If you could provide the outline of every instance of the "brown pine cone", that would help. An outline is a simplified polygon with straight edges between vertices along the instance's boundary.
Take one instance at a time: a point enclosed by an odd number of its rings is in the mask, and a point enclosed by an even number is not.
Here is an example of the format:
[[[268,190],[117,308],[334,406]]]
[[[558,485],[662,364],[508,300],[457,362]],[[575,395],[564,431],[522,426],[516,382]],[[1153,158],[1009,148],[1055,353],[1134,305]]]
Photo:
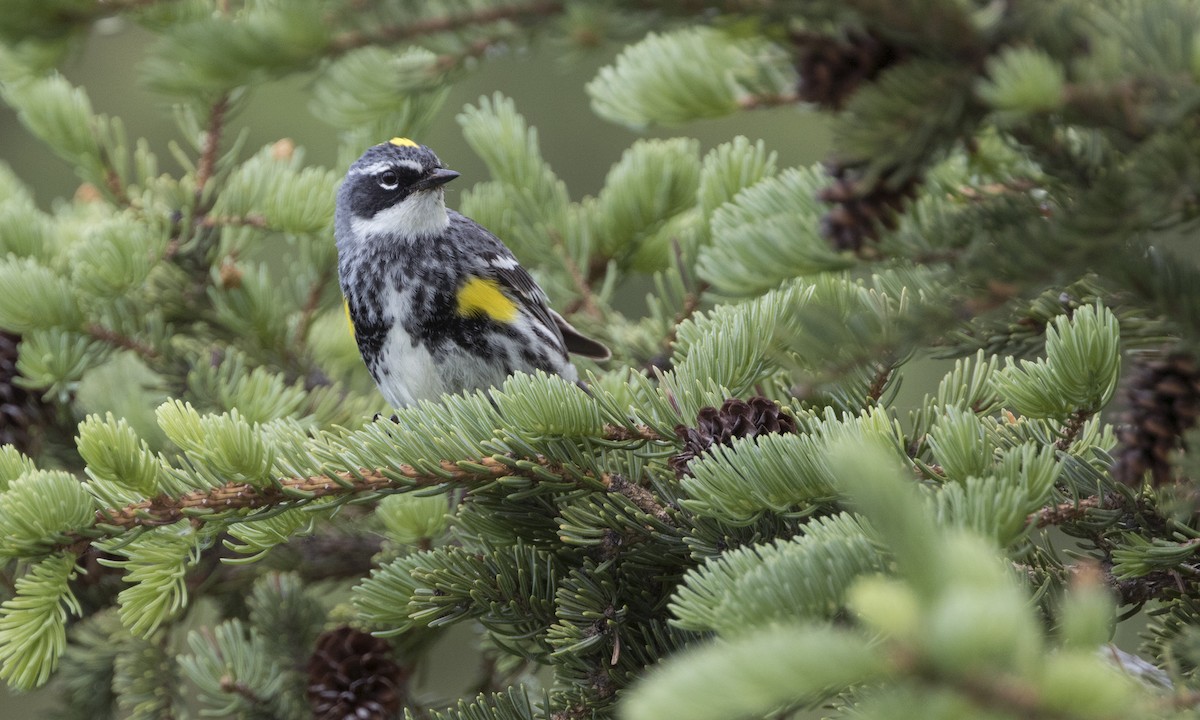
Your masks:
[[[387,641],[348,626],[339,626],[321,634],[307,665],[308,679],[307,695],[315,720],[382,720],[396,716],[403,703],[404,670],[392,659],[391,647]]]
[[[12,333],[0,331],[0,445],[10,444],[26,455],[35,456],[40,448],[41,434],[40,429],[52,414],[38,392],[32,392],[16,383],[19,374],[17,366],[20,336]]]
[[[795,50],[795,66],[799,75],[798,96],[802,101],[811,102],[829,109],[840,110],[862,83],[874,79],[882,70],[904,59],[903,50],[888,43],[873,33],[854,30],[845,31],[840,38],[803,30],[791,33],[791,40]]]
[[[786,414],[774,401],[757,395],[748,401],[728,397],[720,408],[706,407],[698,411],[696,428],[680,425],[675,428],[677,434],[684,443],[683,450],[669,459],[669,465],[679,477],[688,474],[688,464],[695,458],[706,452],[714,445],[731,445],[734,439],[769,434],[788,434],[797,432],[796,419]]]
[[[889,188],[882,178],[871,183],[863,180],[858,170],[834,162],[825,164],[827,171],[834,179],[833,183],[819,192],[819,199],[834,206],[821,218],[821,231],[836,250],[862,253],[866,246],[877,241],[882,230],[890,230],[896,227],[905,202],[915,196],[920,183],[919,177],[911,177],[896,188]]]
[[[1153,486],[1162,486],[1174,482],[1168,455],[1183,445],[1182,435],[1195,424],[1200,414],[1200,370],[1194,356],[1183,353],[1174,353],[1165,357],[1141,362],[1126,391],[1129,406],[1128,424],[1119,431],[1121,445],[1113,471],[1115,479],[1127,485],[1138,487],[1149,470]]]

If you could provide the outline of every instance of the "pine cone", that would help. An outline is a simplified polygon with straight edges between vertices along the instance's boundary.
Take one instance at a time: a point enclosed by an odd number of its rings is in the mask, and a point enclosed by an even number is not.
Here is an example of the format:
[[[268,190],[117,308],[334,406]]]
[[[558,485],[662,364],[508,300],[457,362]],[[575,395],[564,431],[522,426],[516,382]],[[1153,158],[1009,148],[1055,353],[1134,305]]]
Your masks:
[[[877,240],[881,230],[890,230],[896,227],[905,202],[916,194],[921,180],[917,177],[908,178],[899,188],[891,189],[880,179],[871,184],[863,181],[859,171],[837,163],[827,163],[826,170],[834,179],[834,183],[819,192],[819,199],[834,206],[821,218],[821,232],[837,250],[850,250],[861,254],[866,245]]]
[[[680,424],[674,429],[684,444],[683,450],[669,459],[669,465],[679,477],[688,474],[688,464],[716,444],[729,446],[737,438],[758,436],[764,434],[789,434],[798,431],[793,417],[784,413],[776,403],[766,397],[756,396],[747,401],[728,397],[719,410],[712,407],[701,408],[697,416],[697,425],[694,429]]]
[[[50,414],[48,407],[42,400],[40,393],[31,392],[14,382],[20,376],[17,369],[20,335],[0,331],[0,445],[11,444],[26,455],[36,455],[40,446],[40,429]]]
[[[405,673],[392,658],[389,642],[348,626],[339,626],[323,633],[318,637],[315,649],[308,662],[308,698],[315,720],[381,720],[396,716],[402,705],[402,685]]]
[[[1119,431],[1121,446],[1113,472],[1115,479],[1127,485],[1139,486],[1145,473],[1150,472],[1153,485],[1157,487],[1171,483],[1173,479],[1168,457],[1172,451],[1182,446],[1182,434],[1194,425],[1200,415],[1200,369],[1195,358],[1189,354],[1175,353],[1162,358],[1141,362],[1126,391],[1129,406],[1128,425]]]
[[[903,59],[904,54],[901,48],[891,45],[873,33],[851,30],[838,37],[800,30],[792,33],[791,40],[796,50],[795,65],[799,76],[798,95],[801,100],[814,103],[828,109],[839,110],[862,83],[873,79],[883,70]]]

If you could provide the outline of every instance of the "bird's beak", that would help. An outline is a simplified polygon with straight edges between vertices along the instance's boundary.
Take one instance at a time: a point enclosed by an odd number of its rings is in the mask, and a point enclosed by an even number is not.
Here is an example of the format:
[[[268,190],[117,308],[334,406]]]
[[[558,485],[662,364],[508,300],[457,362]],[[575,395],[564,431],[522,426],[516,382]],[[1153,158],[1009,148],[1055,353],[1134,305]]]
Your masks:
[[[455,171],[443,168],[437,168],[415,183],[412,187],[413,190],[424,190],[438,187],[458,177],[461,174]]]

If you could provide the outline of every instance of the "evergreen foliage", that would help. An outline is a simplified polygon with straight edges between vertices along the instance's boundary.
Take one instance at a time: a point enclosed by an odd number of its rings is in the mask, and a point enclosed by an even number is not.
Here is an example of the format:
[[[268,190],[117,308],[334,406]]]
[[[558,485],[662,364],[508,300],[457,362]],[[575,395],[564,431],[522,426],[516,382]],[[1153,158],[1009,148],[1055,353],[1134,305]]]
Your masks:
[[[312,717],[315,707],[376,717],[500,720],[597,717],[1136,718],[1192,716],[1200,705],[1200,496],[1187,441],[1199,413],[1200,277],[1190,240],[1200,197],[1200,7],[1190,0],[589,2],[585,0],[54,1],[12,3],[0,19],[0,98],[82,181],[73,200],[40,204],[9,169],[0,170],[0,333],[17,349],[0,380],[42,404],[0,409],[23,447],[0,446],[0,678],[15,691],[57,686],[63,717]],[[446,88],[492,52],[563,34],[576,46],[627,40],[638,34],[586,88],[598,117],[640,129],[780,106],[830,114],[835,146],[825,166],[782,167],[774,149],[796,138],[730,139],[707,152],[690,137],[637,140],[616,160],[596,196],[575,197],[542,155],[537,132],[503,93],[481,98],[456,115],[464,139],[491,174],[464,194],[460,208],[505,239],[571,320],[615,349],[609,365],[582,365],[588,388],[540,374],[394,411],[383,405],[359,361],[338,293],[331,216],[341,169],[313,166],[290,140],[248,149],[227,121],[262,84],[310,72],[312,100],[347,162],[366,145],[449,118]],[[152,33],[138,77],[170,107],[179,140],[166,149],[132,138],[54,68],[112,15]],[[475,629],[465,698],[434,697],[415,684],[450,625]],[[1106,645],[1117,622],[1150,609],[1140,660]],[[705,438],[709,421],[735,427],[733,397],[788,418]],[[918,386],[928,357],[956,360],[912,407],[896,401],[901,381]],[[654,288],[642,311],[613,303],[631,288]],[[165,150],[181,170],[161,170]]]

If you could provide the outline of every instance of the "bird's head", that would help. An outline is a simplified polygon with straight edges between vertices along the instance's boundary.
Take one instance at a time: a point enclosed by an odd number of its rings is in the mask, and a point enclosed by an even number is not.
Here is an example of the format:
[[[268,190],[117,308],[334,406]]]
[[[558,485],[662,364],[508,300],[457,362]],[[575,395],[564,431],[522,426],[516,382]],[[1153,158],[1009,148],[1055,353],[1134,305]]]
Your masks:
[[[385,242],[410,241],[437,236],[447,227],[449,220],[445,206],[443,185],[460,174],[445,168],[437,156],[428,148],[405,138],[394,138],[388,142],[372,146],[351,166],[339,191],[337,206],[337,223],[340,244],[348,230],[358,242],[371,242],[370,237],[385,238]]]

